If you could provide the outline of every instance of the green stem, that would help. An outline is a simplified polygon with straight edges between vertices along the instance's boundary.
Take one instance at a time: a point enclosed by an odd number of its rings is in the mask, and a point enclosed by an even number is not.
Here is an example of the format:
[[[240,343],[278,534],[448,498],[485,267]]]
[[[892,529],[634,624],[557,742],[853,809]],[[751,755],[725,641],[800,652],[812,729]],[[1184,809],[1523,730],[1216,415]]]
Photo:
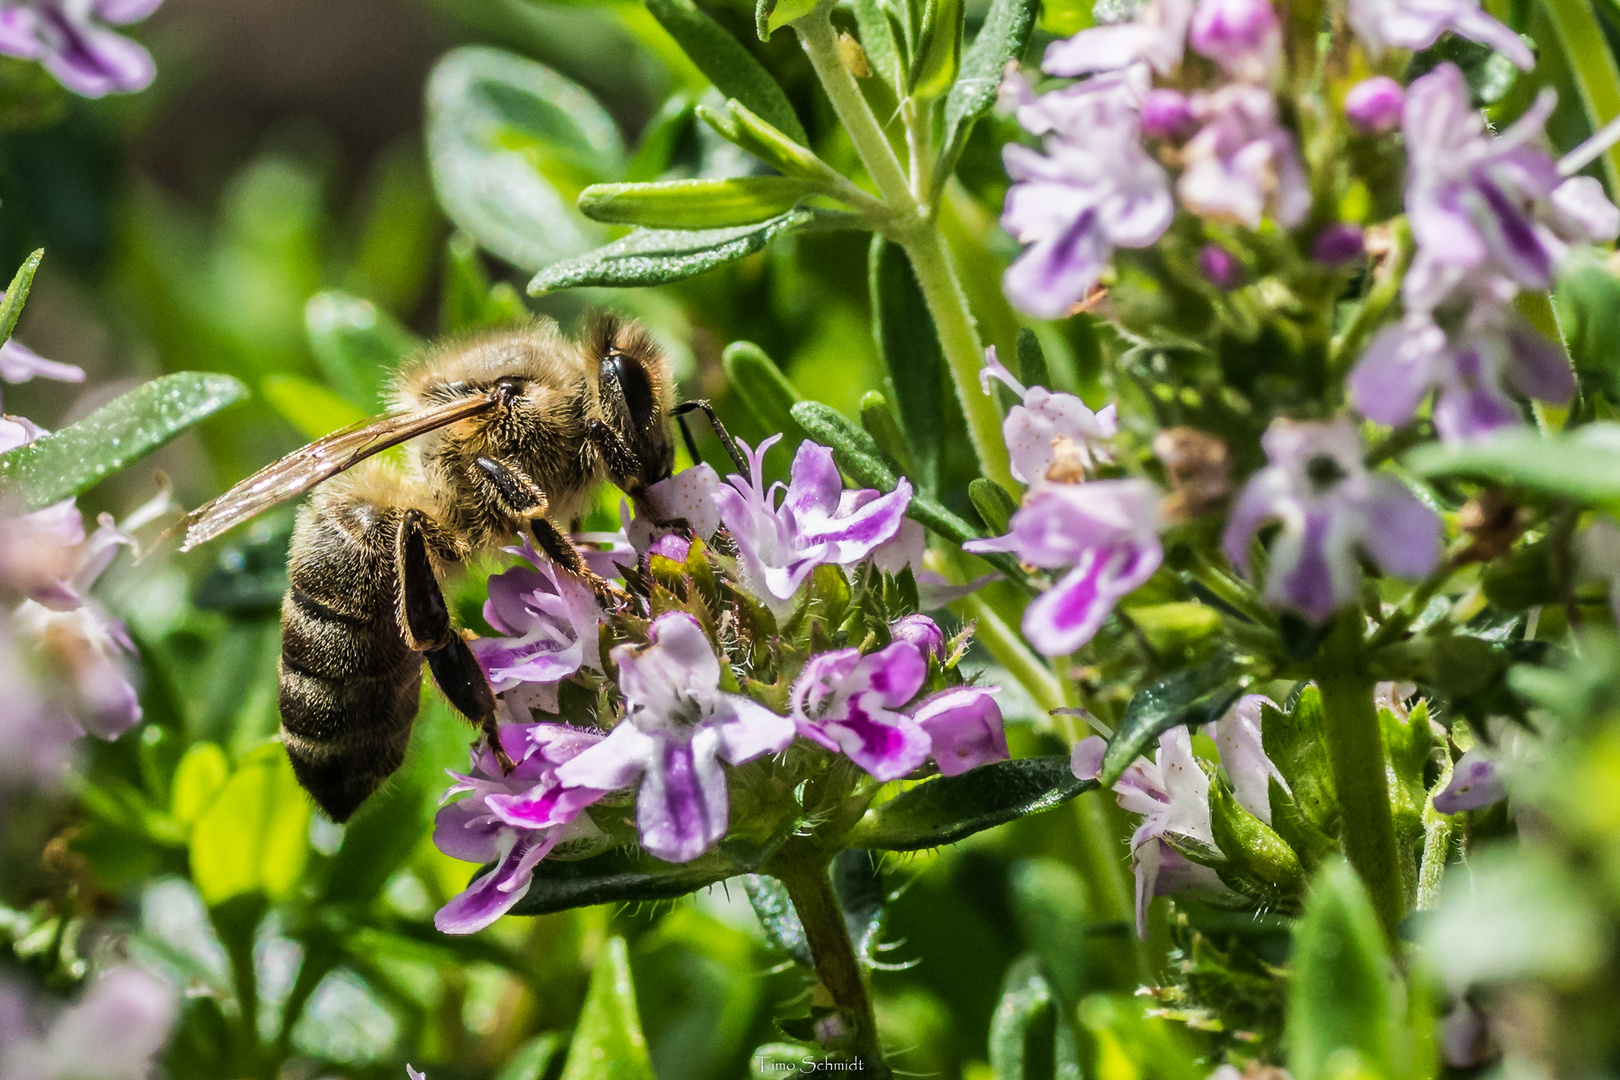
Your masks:
[[[1437,905],[1441,882],[1450,848],[1455,823],[1451,815],[1441,813],[1434,807],[1432,794],[1424,807],[1423,820],[1425,833],[1415,906],[1416,910],[1430,910]],[[1448,757],[1438,781],[1433,788],[1434,792],[1444,791],[1451,781],[1453,765]]]
[[[1323,661],[1316,680],[1322,696],[1324,735],[1341,814],[1341,832],[1346,856],[1365,884],[1384,930],[1393,942],[1405,909],[1405,892],[1386,778],[1386,767],[1380,727],[1373,698],[1374,680],[1361,669],[1360,612],[1352,610],[1342,614],[1323,651]]]
[[[852,1027],[846,1043],[853,1058],[863,1066],[863,1073],[885,1080],[892,1075],[883,1059],[873,1008],[845,921],[832,888],[825,856],[808,851],[797,851],[786,845],[768,869],[783,883],[804,930],[815,970],[832,1005],[845,1015]]]
[[[1555,29],[1594,132],[1620,114],[1620,74],[1590,0],[1542,0],[1542,6]],[[1620,191],[1620,145],[1610,147],[1601,155],[1611,196]]]
[[[988,650],[992,657],[1019,682],[1034,700],[1038,708],[1048,713],[1067,704],[1059,682],[1045,665],[1026,647],[1021,638],[985,601],[976,595],[971,595],[958,601],[953,605],[961,617],[978,621],[973,638]]]
[[[1351,321],[1331,343],[1329,365],[1330,371],[1341,374],[1359,354],[1368,337],[1382,322],[1386,313],[1398,296],[1413,253],[1409,225],[1403,215],[1393,220],[1390,227],[1393,249],[1379,267],[1374,283]]]

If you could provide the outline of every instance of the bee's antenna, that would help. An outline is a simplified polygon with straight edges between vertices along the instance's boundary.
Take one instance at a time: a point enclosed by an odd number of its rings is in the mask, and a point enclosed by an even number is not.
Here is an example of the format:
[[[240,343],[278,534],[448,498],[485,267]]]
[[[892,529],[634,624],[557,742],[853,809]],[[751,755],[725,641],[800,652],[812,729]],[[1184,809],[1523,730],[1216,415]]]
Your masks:
[[[677,418],[686,447],[695,463],[701,460],[695,442],[686,425],[685,416],[694,411],[702,411],[740,473],[746,474],[749,470],[749,464],[716,414],[710,402],[703,398],[677,404],[671,412]]]

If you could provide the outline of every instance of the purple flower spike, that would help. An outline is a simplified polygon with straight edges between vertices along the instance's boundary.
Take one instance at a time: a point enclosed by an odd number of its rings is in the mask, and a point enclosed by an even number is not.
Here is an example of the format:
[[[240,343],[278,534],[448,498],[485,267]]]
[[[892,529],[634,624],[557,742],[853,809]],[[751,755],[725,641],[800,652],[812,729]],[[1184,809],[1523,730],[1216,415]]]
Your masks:
[[[557,777],[558,767],[602,742],[601,734],[552,723],[504,725],[501,729],[502,745],[517,767],[508,775],[487,748],[480,746],[474,753],[471,773],[451,775],[459,782],[448,790],[445,798],[466,792],[469,796],[441,807],[435,821],[434,842],[445,854],[471,863],[497,863],[437,912],[434,925],[443,933],[468,934],[483,929],[509,910],[527,893],[535,866],[560,844],[588,848],[599,843],[603,836],[583,810],[606,794],[606,790],[564,786]]]
[[[1331,268],[1343,267],[1360,261],[1365,255],[1365,235],[1360,227],[1351,223],[1339,222],[1327,226],[1315,239],[1312,246],[1312,256],[1318,263]]]
[[[1239,82],[1194,99],[1194,110],[1205,126],[1182,149],[1185,168],[1177,184],[1177,193],[1188,210],[1212,220],[1236,223],[1256,229],[1267,212],[1284,228],[1293,228],[1302,222],[1310,210],[1311,194],[1293,137],[1278,121],[1275,97],[1269,90]]]
[[[1368,419],[1392,425],[1409,421],[1431,388],[1437,393],[1433,416],[1438,433],[1448,444],[1481,439],[1500,429],[1523,424],[1523,415],[1507,390],[1552,403],[1568,402],[1576,390],[1574,375],[1563,352],[1518,317],[1510,304],[1516,288],[1503,278],[1487,278],[1453,294],[1463,307],[1449,306],[1443,315],[1452,332],[1447,334],[1429,313],[1414,312],[1382,331],[1367,347],[1348,379],[1351,402]]]
[[[123,25],[143,20],[157,8],[162,0],[35,0],[31,4],[12,1],[0,7],[0,54],[37,61],[67,89],[86,98],[143,90],[156,76],[152,58],[145,48],[102,25]]]
[[[1447,30],[1500,52],[1526,71],[1534,66],[1534,56],[1524,41],[1508,27],[1482,11],[1478,0],[1348,0],[1348,17],[1351,28],[1375,57],[1391,47],[1416,51],[1428,48]]]
[[[1445,789],[1435,794],[1433,801],[1435,809],[1442,813],[1453,814],[1482,808],[1507,798],[1507,788],[1494,756],[1478,746],[1462,755],[1454,765],[1451,781]]]
[[[910,643],[898,642],[863,658],[854,648],[819,654],[808,662],[792,688],[792,707],[798,733],[830,750],[842,752],[876,779],[886,782],[904,776],[925,762],[930,752],[930,735],[911,717],[897,711],[914,697],[926,679],[927,667],[921,653]]]
[[[1122,69],[1137,63],[1145,63],[1162,75],[1170,74],[1180,65],[1184,51],[1188,25],[1193,9],[1193,0],[1149,0],[1128,21],[1086,29],[1067,40],[1055,42],[1048,47],[1042,62],[1042,69],[1052,75],[1071,76]]]
[[[1167,88],[1157,88],[1148,92],[1142,100],[1140,124],[1142,133],[1147,138],[1179,140],[1197,128],[1188,97],[1178,91]]]
[[[795,736],[794,722],[741,695],[720,691],[721,664],[697,620],[682,612],[667,612],[652,622],[646,647],[618,646],[613,652],[626,713],[604,740],[558,768],[557,777],[564,785],[616,791],[641,779],[637,817],[641,844],[656,857],[673,862],[687,862],[699,856],[726,833],[729,817],[727,782],[721,760],[737,765],[786,748]]]
[[[1012,142],[1003,148],[1004,162],[1013,183],[1007,194],[1001,223],[1019,242],[1029,246],[1005,273],[1003,287],[1009,298],[1024,311],[1041,318],[1065,317],[1097,282],[1114,249],[1147,247],[1161,238],[1175,214],[1167,173],[1141,146],[1138,109],[1146,88],[1139,71],[1098,76],[1038,97],[1015,71],[1003,85],[1003,94],[1018,101],[1016,118],[1031,133],[1046,135],[1045,155]]]
[[[932,695],[916,707],[912,718],[931,740],[931,754],[943,776],[956,776],[980,765],[1008,759],[1009,755],[1001,712],[993,697],[996,688],[965,686]]]
[[[1116,409],[1112,403],[1093,413],[1077,395],[1052,392],[1040,386],[1026,388],[1000,363],[993,346],[987,350],[985,366],[980,373],[981,389],[988,395],[992,378],[1001,382],[1021,398],[1021,404],[1011,407],[1003,424],[1003,435],[1010,454],[1012,475],[1026,485],[1038,485],[1049,481],[1071,482],[1079,479],[1100,460],[1108,461],[1105,445],[1117,432]]]
[[[1606,200],[1597,181],[1589,177],[1561,178],[1555,161],[1535,144],[1556,100],[1549,90],[1499,138],[1488,137],[1482,115],[1472,107],[1466,82],[1455,65],[1443,64],[1408,87],[1403,120],[1408,156],[1407,212],[1418,249],[1403,287],[1408,311],[1429,312],[1444,304],[1459,287],[1485,273],[1506,277],[1524,288],[1544,290],[1552,286],[1554,270],[1573,242],[1607,242],[1620,233],[1620,211]]]
[[[1163,551],[1158,537],[1160,493],[1145,481],[1126,479],[1038,487],[1030,492],[1010,523],[1011,533],[995,539],[969,542],[963,549],[972,552],[1008,551],[1027,563],[1047,569],[1073,568],[1026,608],[1022,630],[1033,645],[1046,656],[1067,655],[1089,641],[1118,602],[1152,576],[1162,560]]]
[[[536,554],[525,538],[523,546],[505,549],[510,553],[526,558],[533,566],[521,566],[489,579],[489,598],[484,607],[484,619],[503,636],[476,639],[470,645],[496,693],[504,693],[526,683],[533,686],[524,700],[550,712],[556,712],[557,683],[584,667],[601,671],[598,637],[599,612],[592,592],[571,576],[560,572],[552,561]],[[527,715],[512,717],[520,722],[528,719]]]
[[[1388,76],[1375,76],[1359,83],[1347,93],[1344,103],[1346,117],[1355,128],[1366,134],[1380,134],[1395,130],[1400,125],[1404,100],[1404,90],[1398,82]]]
[[[1225,248],[1215,244],[1207,244],[1199,251],[1199,260],[1200,268],[1207,280],[1223,291],[1231,291],[1243,282],[1243,267],[1238,258]]]
[[[1349,420],[1309,423],[1277,420],[1261,439],[1271,464],[1257,471],[1244,486],[1229,516],[1222,542],[1229,560],[1247,574],[1249,542],[1265,522],[1279,519],[1283,529],[1273,548],[1264,599],[1274,607],[1290,609],[1319,624],[1358,597],[1360,577],[1357,554],[1364,553],[1389,574],[1418,578],[1432,570],[1440,556],[1440,521],[1436,514],[1394,477],[1369,473],[1362,462],[1360,438]]]
[[[1280,64],[1282,55],[1280,26],[1270,0],[1200,0],[1191,17],[1189,40],[1195,51],[1217,62],[1229,76],[1253,83],[1269,82]]]
[[[778,505],[776,484],[767,490],[762,473],[764,455],[781,435],[764,440],[756,451],[740,443],[750,462],[750,478],[734,475],[713,494],[714,503],[737,545],[746,578],[757,594],[780,615],[791,609],[793,596],[817,565],[828,563],[844,566],[856,564],[899,533],[913,491],[907,479],[901,478],[894,491],[884,495],[873,490],[845,491],[830,449],[811,442],[802,442],[792,466],[791,479]]]

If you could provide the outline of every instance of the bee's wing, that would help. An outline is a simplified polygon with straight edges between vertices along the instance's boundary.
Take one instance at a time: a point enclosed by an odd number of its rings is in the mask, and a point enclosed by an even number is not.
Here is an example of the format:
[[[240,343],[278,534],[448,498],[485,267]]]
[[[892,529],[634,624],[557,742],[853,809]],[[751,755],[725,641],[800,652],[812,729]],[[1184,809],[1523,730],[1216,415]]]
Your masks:
[[[170,532],[185,531],[180,551],[189,551],[277,504],[296,496],[367,458],[410,439],[490,410],[498,399],[492,391],[417,411],[367,419],[309,444],[259,471],[216,499],[194,510],[177,524]]]

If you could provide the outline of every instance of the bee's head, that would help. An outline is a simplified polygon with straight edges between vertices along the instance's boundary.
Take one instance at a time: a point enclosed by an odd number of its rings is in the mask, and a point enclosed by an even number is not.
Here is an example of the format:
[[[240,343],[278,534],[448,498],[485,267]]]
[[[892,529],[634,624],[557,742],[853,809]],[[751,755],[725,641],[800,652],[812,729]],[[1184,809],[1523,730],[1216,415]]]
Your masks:
[[[639,322],[623,322],[611,316],[602,316],[593,323],[585,341],[587,364],[595,367],[599,418],[617,437],[634,461],[616,463],[609,454],[609,467],[615,481],[629,493],[638,496],[646,486],[670,476],[674,466],[674,446],[671,434],[670,411],[675,384],[668,359]]]

